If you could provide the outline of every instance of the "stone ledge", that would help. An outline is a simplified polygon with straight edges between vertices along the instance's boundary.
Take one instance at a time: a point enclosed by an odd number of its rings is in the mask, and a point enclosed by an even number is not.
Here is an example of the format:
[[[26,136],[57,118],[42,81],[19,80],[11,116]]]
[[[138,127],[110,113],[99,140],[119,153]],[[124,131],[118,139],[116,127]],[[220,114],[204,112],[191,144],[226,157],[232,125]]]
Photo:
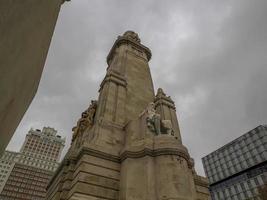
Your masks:
[[[67,166],[71,164],[69,163],[77,164],[77,161],[81,159],[81,157],[85,154],[99,158],[106,160],[112,161],[113,162],[120,163],[124,161],[125,159],[130,158],[140,158],[146,156],[150,156],[154,157],[164,155],[175,155],[180,156],[187,160],[188,163],[191,168],[192,163],[191,165],[190,157],[185,147],[184,148],[163,148],[153,149],[145,147],[141,147],[141,150],[135,150],[128,148],[129,149],[123,151],[120,156],[111,155],[111,154],[101,151],[90,148],[82,148],[81,150],[76,157],[66,158],[64,159],[55,174],[51,179],[48,185],[48,188],[57,176],[58,172],[65,166]]]
[[[122,75],[116,74],[117,73],[111,71],[111,72],[108,73],[104,78],[101,84],[100,83],[100,87],[99,91],[102,90],[103,87],[106,82],[113,82],[118,85],[120,85],[124,87],[128,86],[127,85],[127,82],[125,78],[126,77],[120,76]]]
[[[122,153],[120,157],[120,162],[123,162],[125,159],[130,158],[139,158],[147,156],[155,157],[163,155],[175,155],[183,157],[189,164],[190,158],[189,153],[185,151],[181,151],[181,149],[167,148],[158,149],[154,150],[146,148],[142,149],[144,150],[138,151],[131,151],[127,150]]]
[[[117,40],[116,40],[109,53],[107,57],[107,63],[109,63],[109,62],[113,57],[114,52],[116,47],[117,47],[123,44],[130,44],[137,48],[142,50],[143,51],[144,51],[147,56],[148,62],[151,58],[152,54],[150,50],[150,49],[145,46],[130,39],[123,36],[119,36]]]
[[[74,196],[73,194],[74,198],[71,197],[67,199],[70,200],[79,200],[79,199],[83,200],[87,199],[94,200],[103,200],[101,199],[106,200],[116,200],[118,199],[109,198],[101,197],[97,195],[89,195],[85,193],[79,192],[75,192]]]

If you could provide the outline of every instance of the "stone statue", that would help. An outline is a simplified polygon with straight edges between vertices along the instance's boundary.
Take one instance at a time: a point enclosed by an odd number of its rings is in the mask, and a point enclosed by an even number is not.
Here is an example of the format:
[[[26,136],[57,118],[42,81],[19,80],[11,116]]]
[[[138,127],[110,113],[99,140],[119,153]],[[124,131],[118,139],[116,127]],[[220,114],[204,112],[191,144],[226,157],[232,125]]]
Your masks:
[[[147,122],[147,127],[156,135],[163,134],[174,135],[174,132],[173,132],[171,120],[161,120],[161,116],[157,113],[156,114],[155,105],[152,101],[147,107],[140,115],[140,116],[144,114],[145,113],[147,113],[146,124]]]
[[[148,106],[146,110],[147,112],[147,116],[146,120],[148,128],[153,132],[156,134],[154,135],[159,135],[161,132],[160,128],[161,122],[160,118],[161,118],[159,114],[156,113],[155,109],[155,105],[152,101]]]
[[[126,31],[123,36],[132,40],[136,42],[140,43],[141,41],[138,35],[138,34],[133,31]]]
[[[97,107],[97,102],[96,100],[92,100],[91,103],[91,104],[88,109],[88,115],[87,119],[89,123],[89,125],[93,125],[94,121],[94,119]]]
[[[88,109],[83,112],[80,119],[78,121],[76,126],[72,128],[73,134],[73,140],[75,140],[75,139],[78,135],[82,133],[88,128],[92,126],[94,122],[94,118],[96,111],[97,105],[97,101],[93,100],[92,100],[90,105]]]
[[[156,97],[163,97],[161,96],[166,97],[166,95],[163,90],[162,88],[158,88],[157,92]]]

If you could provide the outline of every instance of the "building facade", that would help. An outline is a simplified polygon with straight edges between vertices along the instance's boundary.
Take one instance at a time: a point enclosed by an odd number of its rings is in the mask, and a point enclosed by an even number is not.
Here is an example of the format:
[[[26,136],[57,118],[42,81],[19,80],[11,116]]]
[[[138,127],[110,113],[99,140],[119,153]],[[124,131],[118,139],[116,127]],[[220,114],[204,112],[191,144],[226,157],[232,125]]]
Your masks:
[[[250,131],[206,156],[202,160],[205,172],[209,180],[211,195],[213,200],[235,200],[258,199],[258,187],[267,183],[267,126],[261,125]]]
[[[19,157],[19,153],[17,152],[7,151],[6,150],[2,156],[1,155],[0,162],[0,193],[1,193],[6,182],[15,164],[15,162],[17,162]]]
[[[107,73],[100,85],[98,101],[92,100],[90,105],[82,114],[73,130],[72,144],[66,156],[48,185],[47,200],[76,200],[89,199],[94,200],[98,199],[119,200],[149,200],[162,199],[205,200],[209,199],[208,183],[206,179],[197,175],[194,169],[194,163],[182,141],[174,102],[160,87],[155,94],[148,62],[151,57],[151,51],[141,43],[139,36],[132,31],[127,31],[116,40],[107,57]]]
[[[8,170],[4,170],[5,174],[0,173],[6,178],[3,181],[0,197],[1,200],[41,200],[45,198],[46,192],[46,187],[55,170],[56,170],[59,164],[59,160],[65,143],[65,139],[63,139],[58,135],[56,130],[52,128],[48,127],[44,127],[42,131],[38,129],[35,130],[31,129],[28,133],[21,149],[19,153],[11,152],[5,152],[2,158],[1,162],[5,163],[9,167]]]
[[[51,168],[54,166],[49,166],[49,162],[58,162],[60,158],[62,150],[63,150],[65,142],[66,141],[60,137],[62,136],[57,135],[57,131],[54,129],[49,127],[45,127],[41,130],[37,129],[35,130],[31,129],[27,135],[23,145],[20,151],[23,154],[29,155],[34,158],[38,159],[42,159],[47,161],[47,167]],[[56,169],[51,169],[54,170]]]

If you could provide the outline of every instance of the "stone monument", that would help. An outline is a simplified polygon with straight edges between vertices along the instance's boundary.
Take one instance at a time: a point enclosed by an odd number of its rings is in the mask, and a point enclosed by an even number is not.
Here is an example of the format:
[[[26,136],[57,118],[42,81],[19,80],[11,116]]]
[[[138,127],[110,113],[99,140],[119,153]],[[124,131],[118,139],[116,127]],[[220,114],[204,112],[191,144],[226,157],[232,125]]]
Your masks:
[[[71,146],[60,166],[51,180],[47,188],[47,200],[98,200],[102,199],[115,200],[209,200],[208,184],[206,179],[196,174],[194,168],[194,162],[182,142],[174,103],[171,97],[167,96],[160,87],[155,95],[148,63],[151,57],[151,51],[141,43],[139,36],[134,31],[127,31],[116,40],[107,57],[107,73],[100,86],[98,100],[91,101],[91,105],[83,113],[73,130],[73,137]]]

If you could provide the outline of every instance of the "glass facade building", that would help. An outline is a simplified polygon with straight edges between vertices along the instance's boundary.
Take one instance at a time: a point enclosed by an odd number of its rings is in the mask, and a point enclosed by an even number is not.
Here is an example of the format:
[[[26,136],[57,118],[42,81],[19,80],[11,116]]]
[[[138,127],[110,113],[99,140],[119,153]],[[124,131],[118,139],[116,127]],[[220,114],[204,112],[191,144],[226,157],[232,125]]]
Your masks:
[[[209,180],[211,196],[213,200],[236,200],[257,199],[258,192],[257,188],[262,185],[266,184],[267,166],[267,126],[261,125],[220,148],[206,156],[202,158],[205,173]]]

